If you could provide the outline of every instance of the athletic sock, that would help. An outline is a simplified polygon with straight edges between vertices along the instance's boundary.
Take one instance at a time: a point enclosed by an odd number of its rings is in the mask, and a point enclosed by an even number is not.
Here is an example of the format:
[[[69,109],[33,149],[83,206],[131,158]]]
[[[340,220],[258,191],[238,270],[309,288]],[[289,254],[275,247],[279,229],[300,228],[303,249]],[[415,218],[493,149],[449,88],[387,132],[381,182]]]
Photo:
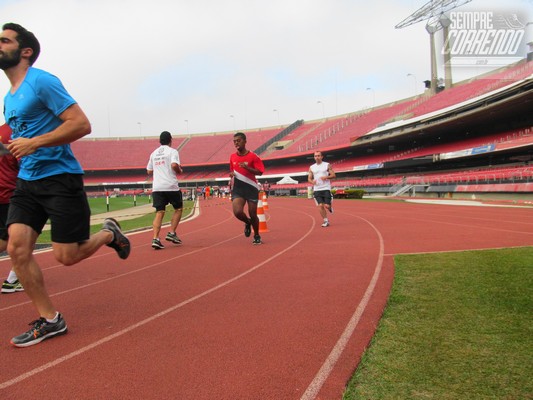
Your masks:
[[[57,323],[58,321],[59,314],[57,311],[56,314],[54,318],[52,319],[47,319],[45,320],[49,323]]]
[[[8,275],[7,280],[10,283],[15,283],[18,279],[18,278],[16,274],[13,270],[11,270]]]

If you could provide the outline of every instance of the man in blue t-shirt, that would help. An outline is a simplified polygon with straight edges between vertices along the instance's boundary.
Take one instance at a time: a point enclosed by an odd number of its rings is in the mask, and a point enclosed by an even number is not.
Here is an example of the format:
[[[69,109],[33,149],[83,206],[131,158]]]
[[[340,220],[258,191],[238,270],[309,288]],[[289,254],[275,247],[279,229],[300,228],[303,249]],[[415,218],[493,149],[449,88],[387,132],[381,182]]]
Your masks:
[[[12,87],[4,99],[4,116],[13,133],[7,149],[20,161],[17,186],[11,199],[7,222],[9,234],[8,250],[17,276],[40,315],[30,330],[12,339],[11,343],[18,347],[26,347],[67,332],[67,325],[61,314],[56,310],[45,288],[41,270],[33,256],[34,245],[48,218],[51,223],[51,237],[55,258],[64,265],[72,265],[92,255],[105,244],[116,250],[120,258],[126,259],[130,251],[130,242],[122,233],[119,225],[114,219],[106,219],[100,232],[90,235],[90,211],[82,179],[83,171],[71,150],[70,143],[90,133],[91,127],[88,119],[80,107],[64,88],[59,79],[45,71],[31,67],[40,54],[40,45],[34,34],[17,24],[6,23],[0,36],[0,67],[5,73]]]

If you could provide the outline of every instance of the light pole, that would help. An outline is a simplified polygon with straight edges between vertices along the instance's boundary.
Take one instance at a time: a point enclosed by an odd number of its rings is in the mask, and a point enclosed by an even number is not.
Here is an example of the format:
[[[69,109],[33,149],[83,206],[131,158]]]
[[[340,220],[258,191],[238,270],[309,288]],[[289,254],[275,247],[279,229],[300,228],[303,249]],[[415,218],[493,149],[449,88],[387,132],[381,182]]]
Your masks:
[[[417,93],[417,79],[415,75],[410,73],[409,74],[408,72],[407,77],[412,77],[414,80],[413,86],[414,88],[414,95],[418,94]]]
[[[137,123],[139,127],[139,136],[142,136],[142,124],[141,122],[137,122]]]
[[[321,104],[322,105],[322,109],[323,119],[325,119],[325,107],[323,102],[319,100],[318,102],[317,100],[317,104]]]
[[[426,30],[430,36],[430,42],[431,64],[431,86],[430,90],[431,94],[437,94],[437,62],[436,58],[435,39],[435,34],[439,29],[439,27],[434,25],[430,25],[428,20],[428,22],[426,25]]]
[[[280,121],[279,112],[277,109],[275,109],[272,111],[277,113],[277,117],[278,125],[280,125]]]
[[[236,130],[236,119],[234,115],[230,115],[229,117],[233,119],[233,129]]]
[[[184,120],[184,121],[186,124],[186,132],[188,136],[189,133],[189,122],[188,120]]]
[[[452,22],[449,17],[447,17],[444,13],[440,15],[439,22],[443,28],[444,46],[444,58],[445,80],[445,88],[447,89],[451,88],[452,84],[452,74],[451,57],[449,45],[449,28]]]
[[[373,95],[372,100],[373,98],[372,104],[372,108],[374,107],[375,103],[375,92],[373,88],[369,87],[367,87],[366,90],[368,91],[372,91],[372,97]]]

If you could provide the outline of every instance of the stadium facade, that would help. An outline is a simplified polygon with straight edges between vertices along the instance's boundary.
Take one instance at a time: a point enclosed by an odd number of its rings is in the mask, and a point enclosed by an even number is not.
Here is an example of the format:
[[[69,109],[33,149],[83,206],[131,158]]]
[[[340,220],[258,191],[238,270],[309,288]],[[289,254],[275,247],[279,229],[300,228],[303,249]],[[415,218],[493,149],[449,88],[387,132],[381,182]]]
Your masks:
[[[311,121],[298,120],[287,126],[246,130],[248,146],[262,157],[268,170],[259,181],[270,183],[272,192],[279,194],[304,194],[307,190],[307,169],[312,162],[314,150],[322,150],[338,174],[333,186],[340,188],[362,188],[370,195],[510,199],[521,201],[533,201],[533,61],[525,59],[514,64],[454,85],[435,94],[430,89],[421,95],[343,115]],[[145,169],[149,154],[158,144],[157,137],[110,139],[83,139],[71,145],[86,172],[85,181],[88,192],[99,195],[110,190],[145,192],[151,189]],[[173,144],[178,148],[185,173],[180,177],[184,187],[227,186],[229,156],[234,150],[232,141],[233,131],[200,135],[176,135]],[[277,181],[288,175],[299,183],[276,185]]]

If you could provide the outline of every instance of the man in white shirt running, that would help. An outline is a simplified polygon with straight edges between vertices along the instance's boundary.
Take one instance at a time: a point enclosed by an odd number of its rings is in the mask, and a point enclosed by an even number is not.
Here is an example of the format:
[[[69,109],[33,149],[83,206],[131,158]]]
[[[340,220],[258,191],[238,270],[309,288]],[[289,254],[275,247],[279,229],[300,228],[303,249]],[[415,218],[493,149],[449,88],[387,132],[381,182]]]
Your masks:
[[[156,213],[153,222],[153,233],[152,248],[157,249],[163,249],[164,245],[160,241],[159,236],[166,207],[169,203],[173,206],[174,210],[171,220],[170,231],[165,238],[166,240],[176,244],[183,243],[175,233],[181,219],[183,208],[183,199],[176,174],[182,173],[178,150],[171,148],[172,136],[168,131],[163,131],[160,135],[160,147],[153,151],[150,157],[147,167],[147,173],[153,176],[153,185],[152,189],[153,203]]]
[[[331,179],[335,178],[336,175],[331,166],[328,162],[323,161],[323,155],[321,151],[315,151],[314,154],[315,164],[312,164],[308,172],[308,182],[313,185],[313,194],[316,204],[319,208],[320,215],[323,219],[322,227],[329,227],[329,222],[326,210],[332,213],[333,211],[331,203],[332,202],[331,187]]]

